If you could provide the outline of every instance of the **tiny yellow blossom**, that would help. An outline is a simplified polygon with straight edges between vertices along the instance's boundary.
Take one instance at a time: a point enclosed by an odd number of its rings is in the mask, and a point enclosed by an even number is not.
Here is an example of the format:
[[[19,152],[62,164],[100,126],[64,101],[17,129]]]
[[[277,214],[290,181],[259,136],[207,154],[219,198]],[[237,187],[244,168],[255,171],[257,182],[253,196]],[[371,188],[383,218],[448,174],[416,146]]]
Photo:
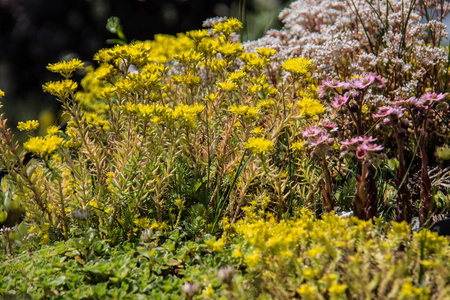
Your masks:
[[[39,122],[36,120],[28,120],[30,121],[22,122],[18,122],[17,130],[18,129],[21,131],[32,131],[36,130],[39,126]]]
[[[250,137],[245,147],[245,148],[250,149],[255,153],[257,154],[261,154],[263,155],[270,151],[272,151],[274,147],[274,143],[271,141],[264,138],[256,138]]]
[[[194,42],[194,44],[198,44],[203,39],[210,36],[207,30],[205,29],[201,30],[194,30],[186,32],[186,36]]]
[[[225,92],[230,92],[236,90],[238,87],[238,85],[234,82],[228,80],[224,82],[217,82],[216,84],[219,88]]]
[[[236,82],[238,81],[247,75],[246,71],[240,70],[229,74],[228,76],[228,80],[230,80],[234,82]]]
[[[205,96],[205,100],[209,101],[210,102],[211,102],[217,99],[219,94],[220,93],[211,93]]]
[[[51,127],[50,125],[47,129],[47,134],[51,136],[53,135],[57,135],[59,131],[58,127],[53,125]]]
[[[71,80],[67,79],[67,80],[52,82],[48,82],[42,86],[44,91],[49,93],[63,101],[69,97],[69,94],[75,92],[78,87],[77,83]]]
[[[63,141],[63,139],[55,135],[51,136],[41,137],[34,137],[27,141],[24,145],[25,150],[26,150],[35,154],[39,155],[40,157],[44,157],[52,153],[58,149],[61,145]]]
[[[310,98],[305,98],[295,104],[299,107],[301,116],[310,117],[323,114],[326,110],[326,107],[323,105],[317,100]]]
[[[273,49],[264,47],[262,48],[257,48],[256,51],[259,55],[266,57],[269,57],[275,55],[277,51]]]
[[[229,35],[233,32],[235,32],[241,28],[242,28],[242,23],[238,20],[235,18],[230,18],[224,22],[221,22],[214,25],[213,29],[213,33],[221,33],[225,35]]]
[[[2,98],[5,94],[1,89],[0,92],[0,98]]]
[[[55,73],[59,73],[67,79],[72,76],[73,72],[77,69],[81,69],[84,67],[84,63],[80,61],[82,60],[76,59],[71,59],[73,60],[58,62],[53,64],[49,64],[47,67],[48,70]]]
[[[302,58],[298,57],[299,58],[294,58],[285,60],[282,66],[283,69],[289,72],[294,76],[304,75],[308,72],[312,65],[312,60],[306,58]]]
[[[243,105],[238,106],[236,105],[232,105],[229,110],[229,111],[238,116],[241,117],[248,119],[255,119],[259,116],[259,112],[258,107],[254,107]]]
[[[295,152],[302,151],[304,148],[303,142],[301,141],[296,141],[298,142],[294,142],[291,146],[291,149]]]

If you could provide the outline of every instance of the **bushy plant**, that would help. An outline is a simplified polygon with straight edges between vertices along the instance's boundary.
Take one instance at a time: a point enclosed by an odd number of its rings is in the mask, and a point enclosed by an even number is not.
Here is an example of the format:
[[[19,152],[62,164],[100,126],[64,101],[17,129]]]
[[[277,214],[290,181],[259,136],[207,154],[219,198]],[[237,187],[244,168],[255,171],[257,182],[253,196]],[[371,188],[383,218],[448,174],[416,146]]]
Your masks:
[[[237,19],[216,18],[205,21],[205,29],[191,31],[176,37],[156,36],[154,41],[136,41],[129,44],[119,34],[118,46],[100,50],[94,57],[97,67],[89,66],[77,59],[50,64],[47,69],[61,75],[63,80],[46,83],[42,88],[60,101],[67,121],[59,127],[49,126],[46,136],[34,136],[38,121],[19,122],[18,129],[28,132],[30,138],[21,148],[7,127],[4,115],[0,115],[0,134],[2,190],[0,213],[2,256],[10,258],[19,255],[18,265],[25,259],[24,253],[46,245],[72,249],[71,265],[83,264],[83,284],[102,282],[102,288],[116,286],[117,280],[130,274],[107,257],[102,247],[123,250],[127,244],[134,258],[146,259],[149,269],[159,264],[160,277],[174,276],[179,295],[183,285],[185,298],[213,297],[216,293],[228,298],[239,297],[239,293],[278,298],[308,298],[413,297],[447,294],[446,279],[437,279],[437,272],[445,272],[446,242],[425,230],[411,235],[409,224],[416,215],[422,227],[429,225],[433,213],[448,213],[448,120],[448,49],[439,47],[444,28],[427,14],[446,15],[444,2],[387,1],[298,1],[280,15],[286,27],[257,41],[241,44],[236,33],[242,25]],[[206,286],[197,279],[179,280],[178,266],[187,264],[187,255],[193,261],[207,256],[210,268],[221,268],[219,284],[213,280]],[[4,292],[57,296],[56,290],[72,293],[68,277],[60,277],[27,290],[26,280],[18,276],[13,288],[4,280]],[[165,260],[184,243],[198,249],[171,260]],[[355,218],[341,219],[332,215],[335,210],[351,210]],[[146,288],[127,286],[120,292],[146,294]],[[80,68],[87,72],[80,84],[70,78]],[[106,275],[92,267],[105,259]],[[235,274],[243,284],[240,289],[232,279]],[[175,274],[160,271],[175,265]],[[11,272],[7,265],[2,271],[9,276]],[[378,277],[379,272],[390,274],[385,278]]]

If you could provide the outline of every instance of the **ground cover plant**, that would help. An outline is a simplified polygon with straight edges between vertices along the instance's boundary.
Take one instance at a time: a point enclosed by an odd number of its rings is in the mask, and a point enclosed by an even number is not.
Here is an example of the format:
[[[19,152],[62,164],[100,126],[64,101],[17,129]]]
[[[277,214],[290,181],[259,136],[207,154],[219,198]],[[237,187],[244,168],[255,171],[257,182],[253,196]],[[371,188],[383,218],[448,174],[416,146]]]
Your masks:
[[[285,26],[281,31],[270,31],[260,40],[240,43],[238,32],[243,24],[234,18],[216,18],[205,21],[204,29],[127,44],[119,39],[116,46],[98,51],[91,66],[77,59],[49,64],[48,70],[61,75],[61,81],[47,82],[42,88],[61,102],[67,123],[47,128],[47,136],[34,136],[38,121],[20,122],[17,127],[31,136],[22,149],[15,140],[2,114],[0,124],[2,183],[0,214],[1,236],[0,296],[16,297],[76,299],[127,298],[334,299],[384,298],[389,299],[448,299],[449,241],[426,229],[433,223],[433,215],[448,214],[449,165],[448,92],[449,49],[439,45],[446,34],[441,21],[448,11],[445,1],[314,1],[298,0],[279,15]],[[87,73],[79,84],[70,78],[80,69]],[[421,231],[412,233],[410,223],[416,217]],[[113,18],[108,26],[121,33],[119,21]],[[352,218],[338,217],[339,211],[352,212]]]

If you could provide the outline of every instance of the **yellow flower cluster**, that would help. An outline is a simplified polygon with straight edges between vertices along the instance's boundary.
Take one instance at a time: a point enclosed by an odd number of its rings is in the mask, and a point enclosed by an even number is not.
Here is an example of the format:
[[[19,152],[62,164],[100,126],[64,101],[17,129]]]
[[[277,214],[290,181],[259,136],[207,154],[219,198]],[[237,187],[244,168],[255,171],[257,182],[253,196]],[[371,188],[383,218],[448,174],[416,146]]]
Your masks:
[[[32,131],[36,130],[39,126],[39,122],[36,120],[28,120],[30,121],[22,122],[18,122],[18,124],[17,129],[21,131]]]
[[[61,145],[63,143],[63,139],[55,135],[43,137],[31,137],[28,141],[24,143],[24,149],[37,155],[41,157],[46,157],[50,154],[57,150]]]
[[[257,119],[259,115],[259,112],[258,107],[253,107],[245,105],[232,105],[229,109],[229,111],[236,115],[245,119]]]
[[[58,62],[53,64],[49,64],[46,68],[52,72],[61,74],[63,77],[67,79],[72,76],[73,72],[77,69],[81,69],[84,67],[84,63],[80,61],[82,60],[76,59],[71,59],[73,60]]]
[[[172,109],[168,105],[162,106],[164,105],[153,104],[149,105],[143,104],[133,104],[127,103],[127,105],[122,107],[126,112],[137,114],[143,117],[155,121],[152,123],[158,123],[162,119],[171,122],[175,120],[180,121],[180,126],[186,126],[190,128],[195,128],[197,121],[197,115],[204,110],[205,106],[197,103],[190,105],[181,104]]]
[[[238,20],[235,18],[230,18],[225,21],[226,22],[221,22],[214,25],[213,28],[213,33],[220,33],[226,36],[232,34],[230,33],[235,32],[241,28],[242,28],[242,23]]]
[[[326,111],[326,107],[323,105],[317,100],[307,97],[309,98],[304,98],[296,104],[299,109],[300,114],[303,116],[307,117],[311,117],[322,114]]]
[[[130,65],[135,65],[136,67],[140,67],[150,62],[150,51],[151,47],[149,43],[138,41],[132,44],[122,45],[117,45],[112,48],[104,49],[101,50],[95,54],[94,59],[101,63],[111,64],[121,69],[126,71]]]
[[[312,65],[312,60],[305,58],[297,57],[299,58],[294,58],[288,59],[283,62],[282,67],[284,70],[290,72],[294,77],[306,74],[310,69]]]
[[[268,152],[272,151],[274,147],[274,143],[271,141],[264,138],[258,138],[250,137],[248,141],[245,146],[245,148],[252,150],[254,153],[264,155]]]
[[[69,79],[65,79],[67,80],[52,82],[48,82],[43,85],[43,89],[44,91],[49,93],[58,98],[62,102],[69,97],[70,94],[76,91],[78,87],[77,83]]]

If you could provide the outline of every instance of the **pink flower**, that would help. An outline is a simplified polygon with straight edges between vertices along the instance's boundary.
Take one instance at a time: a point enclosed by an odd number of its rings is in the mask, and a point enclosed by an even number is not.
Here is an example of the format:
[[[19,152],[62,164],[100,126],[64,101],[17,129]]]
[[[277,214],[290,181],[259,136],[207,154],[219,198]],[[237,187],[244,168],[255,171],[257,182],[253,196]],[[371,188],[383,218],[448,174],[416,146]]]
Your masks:
[[[364,78],[356,80],[353,85],[355,89],[364,89],[368,87],[374,83],[376,79],[376,75],[373,73],[368,73]]]
[[[383,149],[383,146],[375,144],[363,143],[356,149],[356,154],[357,158],[361,160],[365,158],[367,156],[368,152],[379,151]]]
[[[335,100],[331,102],[331,104],[334,108],[338,108],[348,102],[349,98],[349,94],[347,93],[343,94],[345,95],[341,95],[335,98]]]
[[[412,97],[408,99],[407,100],[403,99],[398,100],[393,103],[393,104],[398,105],[403,105],[415,107],[423,107],[424,103],[424,101],[415,97]]]
[[[342,82],[335,79],[333,79],[327,78],[327,79],[322,81],[322,85],[318,87],[320,88],[322,87],[326,87],[334,89],[342,86],[343,83]]]
[[[441,94],[431,93],[427,93],[423,95],[422,95],[421,99],[425,102],[431,102],[439,101],[446,98],[446,94],[440,93]],[[427,104],[429,103],[425,103]]]
[[[381,118],[384,117],[390,117],[395,119],[399,119],[400,118],[404,115],[403,112],[405,109],[401,107],[381,106],[383,107],[379,107],[378,110],[377,114],[375,114],[372,116]]]
[[[359,136],[358,138],[357,136],[358,142],[365,143],[376,141],[378,139],[371,137],[373,136]]]
[[[330,130],[332,130],[337,127],[337,124],[333,122],[324,122],[321,124],[325,129]]]
[[[313,146],[313,147],[325,142],[328,142],[328,138],[326,134],[322,131],[311,141],[310,145]]]
[[[349,146],[357,144],[359,141],[359,139],[357,138],[350,138],[352,139],[348,139],[344,141],[339,142],[341,143],[341,145],[345,146]]]
[[[317,127],[312,127],[304,131],[302,131],[302,134],[304,138],[309,137],[313,137],[317,136],[322,133],[324,134],[324,131],[320,129]]]
[[[365,158],[367,153],[364,148],[360,147],[358,147],[356,151],[356,155],[357,159],[361,160]]]

